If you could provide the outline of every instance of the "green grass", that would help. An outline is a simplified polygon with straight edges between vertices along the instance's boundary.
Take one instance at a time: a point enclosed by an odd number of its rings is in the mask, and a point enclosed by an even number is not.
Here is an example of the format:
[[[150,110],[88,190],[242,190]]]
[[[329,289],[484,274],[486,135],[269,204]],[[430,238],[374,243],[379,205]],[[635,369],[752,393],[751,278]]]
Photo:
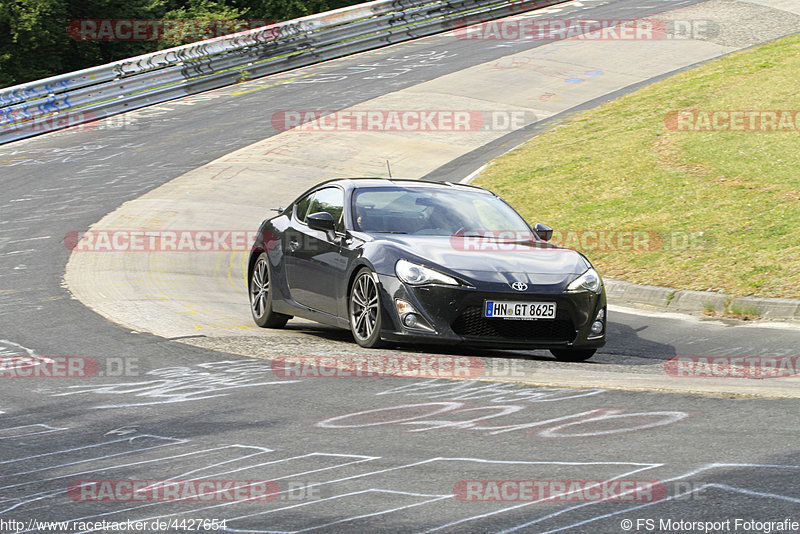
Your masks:
[[[726,311],[729,315],[733,315],[747,317],[759,317],[760,313],[757,307],[753,306],[741,306],[734,304],[730,305]]]
[[[664,122],[669,113],[681,110],[800,110],[800,35],[795,35],[714,61],[662,81],[573,118],[496,160],[473,182],[497,192],[518,209],[530,223],[543,222],[563,231],[639,231],[651,236],[649,247],[587,247],[583,249],[605,276],[632,282],[697,290],[725,291],[731,295],[800,298],[800,132],[706,132],[669,130]]]

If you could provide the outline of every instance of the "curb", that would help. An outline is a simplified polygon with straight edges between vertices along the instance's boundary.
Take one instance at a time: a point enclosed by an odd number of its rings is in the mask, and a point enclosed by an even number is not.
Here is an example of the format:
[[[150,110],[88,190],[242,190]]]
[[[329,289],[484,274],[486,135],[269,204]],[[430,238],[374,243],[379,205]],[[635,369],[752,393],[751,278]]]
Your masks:
[[[655,306],[669,311],[692,312],[710,312],[754,316],[767,319],[800,320],[800,300],[779,298],[738,297],[734,298],[721,293],[696,291],[665,287],[635,284],[611,279],[604,279],[604,283],[610,303]]]

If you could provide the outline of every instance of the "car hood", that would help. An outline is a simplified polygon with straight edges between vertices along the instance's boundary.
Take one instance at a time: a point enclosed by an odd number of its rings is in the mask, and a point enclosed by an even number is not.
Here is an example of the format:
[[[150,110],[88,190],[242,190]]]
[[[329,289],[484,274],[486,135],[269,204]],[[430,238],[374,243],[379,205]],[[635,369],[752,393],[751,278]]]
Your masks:
[[[456,272],[469,279],[491,282],[507,282],[520,281],[536,284],[562,284],[587,270],[591,265],[582,255],[571,249],[563,248],[543,242],[514,242],[483,239],[479,240],[466,241],[462,238],[446,236],[417,236],[392,235],[381,236],[381,240],[408,253],[406,257],[409,261],[424,260],[432,266],[439,265]]]

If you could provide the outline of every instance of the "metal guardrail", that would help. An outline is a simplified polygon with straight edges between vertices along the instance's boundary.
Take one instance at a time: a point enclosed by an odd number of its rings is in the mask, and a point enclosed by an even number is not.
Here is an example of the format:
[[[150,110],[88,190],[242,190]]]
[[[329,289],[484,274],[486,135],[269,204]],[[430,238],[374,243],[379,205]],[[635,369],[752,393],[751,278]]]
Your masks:
[[[560,3],[568,0],[377,0],[369,2],[160,51],[0,90],[0,144],[10,142],[239,82],[457,28]]]

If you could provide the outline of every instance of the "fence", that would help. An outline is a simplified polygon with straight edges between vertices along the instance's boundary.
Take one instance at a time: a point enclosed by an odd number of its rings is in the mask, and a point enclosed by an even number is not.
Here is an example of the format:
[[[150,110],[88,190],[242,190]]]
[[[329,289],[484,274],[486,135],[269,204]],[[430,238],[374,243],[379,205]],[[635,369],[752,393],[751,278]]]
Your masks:
[[[369,2],[160,51],[0,90],[0,144],[71,126],[239,82],[453,29],[480,22],[561,3],[568,0],[521,0],[507,1],[473,0],[430,1],[412,0],[377,0]]]

